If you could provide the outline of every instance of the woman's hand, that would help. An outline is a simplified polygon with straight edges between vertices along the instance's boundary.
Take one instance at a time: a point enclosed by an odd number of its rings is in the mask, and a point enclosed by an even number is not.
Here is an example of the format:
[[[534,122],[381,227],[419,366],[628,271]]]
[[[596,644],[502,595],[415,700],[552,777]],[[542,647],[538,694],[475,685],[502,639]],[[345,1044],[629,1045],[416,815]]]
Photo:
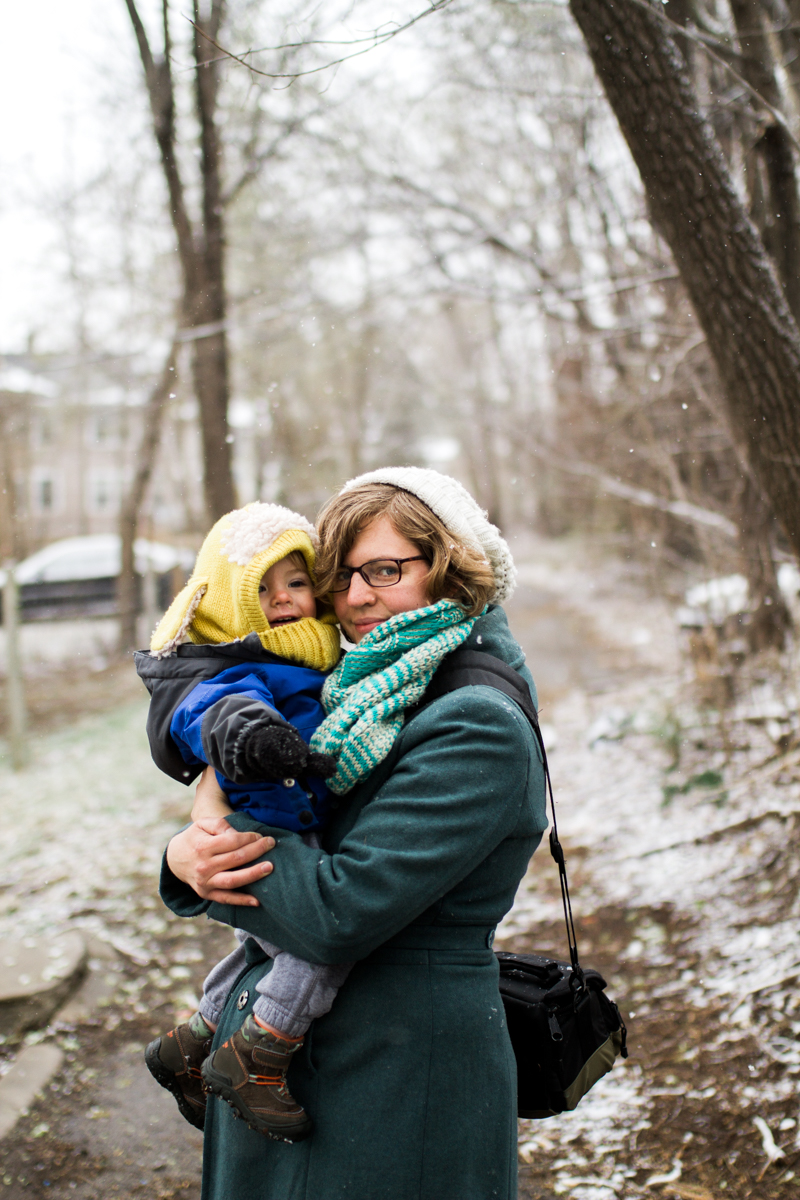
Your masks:
[[[172,838],[167,848],[167,862],[174,875],[189,886],[203,899],[225,904],[258,907],[257,899],[245,892],[235,890],[261,879],[273,871],[273,864],[269,862],[246,866],[275,847],[275,839],[252,832],[237,832],[224,817],[202,819]]]
[[[216,773],[212,767],[207,766],[200,777],[196,790],[191,816],[192,822],[198,822],[219,817],[225,817],[233,811],[224,792],[217,782]]]

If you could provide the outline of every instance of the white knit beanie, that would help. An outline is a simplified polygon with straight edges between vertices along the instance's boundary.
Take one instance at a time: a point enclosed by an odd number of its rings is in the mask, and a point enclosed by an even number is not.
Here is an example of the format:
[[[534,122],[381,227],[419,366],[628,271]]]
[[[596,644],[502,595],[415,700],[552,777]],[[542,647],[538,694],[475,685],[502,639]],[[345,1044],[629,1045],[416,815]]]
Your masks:
[[[497,588],[491,600],[502,603],[511,596],[516,585],[516,570],[510,550],[496,526],[490,523],[487,515],[464,487],[455,479],[433,469],[410,466],[383,468],[363,474],[347,482],[341,490],[345,492],[361,485],[373,483],[388,484],[417,496],[437,515],[454,537],[478,552],[490,563]]]

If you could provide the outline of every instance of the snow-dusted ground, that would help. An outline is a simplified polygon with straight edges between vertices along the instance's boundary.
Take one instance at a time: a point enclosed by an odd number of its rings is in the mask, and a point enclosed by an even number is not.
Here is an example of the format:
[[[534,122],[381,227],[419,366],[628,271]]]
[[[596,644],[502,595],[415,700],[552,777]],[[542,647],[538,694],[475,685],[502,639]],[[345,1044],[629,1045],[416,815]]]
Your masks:
[[[692,672],[678,654],[678,631],[669,605],[630,592],[611,564],[598,574],[544,547],[544,559],[521,570],[523,585],[548,590],[592,624],[600,640],[629,666],[632,652],[639,664],[638,678],[592,694],[577,689],[557,699],[548,712],[559,832],[579,865],[580,884],[573,897],[578,920],[605,905],[652,911],[667,906],[692,920],[688,944],[702,968],[677,972],[651,1005],[679,990],[682,1002],[700,1009],[715,1005],[719,1046],[750,1034],[761,1049],[764,1063],[779,1062],[786,1068],[779,1080],[761,1081],[756,1063],[750,1088],[743,1089],[744,1118],[759,1148],[765,1136],[755,1121],[765,1102],[787,1100],[792,1114],[773,1135],[785,1149],[799,1149],[800,1082],[800,916],[795,889],[781,893],[792,863],[780,864],[789,836],[800,829],[800,752],[779,753],[767,730],[770,712],[797,712],[790,684],[778,690],[769,678],[747,687],[725,720],[693,705]],[[647,1123],[652,1098],[639,1068],[629,1059],[598,1084],[574,1113],[546,1122],[521,1122],[521,1158],[554,1157],[554,1191],[580,1200],[653,1194],[631,1182],[630,1154],[620,1165],[615,1151]],[[513,909],[498,933],[507,938],[523,933],[534,923],[559,920],[561,909],[553,865],[544,847],[536,855]],[[663,928],[642,915],[623,956],[629,962],[662,960]],[[585,1175],[580,1166],[589,1160],[575,1143],[592,1146],[593,1169]],[[527,647],[530,667],[536,677],[536,645]],[[790,1038],[785,1036],[786,1015],[792,1017]],[[785,1035],[774,1032],[781,1020]],[[679,750],[680,763],[669,770]]]
[[[22,623],[19,632],[19,651],[25,675],[40,674],[55,666],[70,662],[79,664],[92,670],[104,667],[118,640],[118,621],[114,618],[97,618],[93,619]],[[0,627],[0,676],[6,673],[5,631]]]
[[[0,763],[0,859],[0,930],[20,933],[50,933],[78,927],[120,944],[146,962],[148,955],[140,941],[145,934],[137,901],[144,880],[155,879],[164,845],[191,809],[191,792],[157,771],[150,758],[145,731],[146,701],[82,720],[67,728],[34,740],[30,765],[17,775]]]
[[[102,670],[114,654],[119,638],[119,621],[113,617],[40,621],[21,624],[19,631],[19,651],[25,676],[42,675],[54,667],[77,665],[79,669],[94,671]],[[138,620],[137,641],[142,646],[149,644],[148,620],[141,616]],[[4,675],[6,668],[5,632],[0,625],[0,676]]]
[[[531,545],[510,616],[541,686],[562,839],[572,851],[577,924],[604,906],[640,911],[623,954],[628,964],[664,964],[666,976],[640,1006],[640,1015],[671,998],[701,1010],[713,1004],[718,1047],[749,1037],[761,1050],[739,1102],[743,1121],[759,1154],[768,1144],[757,1122],[779,1098],[787,1115],[771,1135],[789,1157],[799,1131],[800,927],[794,871],[800,809],[800,751],[791,747],[779,755],[775,741],[797,706],[789,685],[756,678],[724,720],[696,707],[671,605],[647,597],[620,567],[583,563],[569,546]],[[139,702],[37,739],[31,767],[16,776],[0,763],[0,930],[36,933],[79,927],[111,942],[144,966],[164,922],[152,906],[153,883],[164,843],[189,812],[191,792],[160,774],[150,762],[144,731],[146,703]],[[521,1122],[520,1151],[523,1162],[548,1161],[550,1189],[573,1200],[633,1200],[653,1193],[632,1162],[630,1147],[638,1131],[649,1128],[655,1091],[633,1058],[602,1080],[573,1113],[545,1122]],[[499,934],[508,938],[560,916],[554,866],[542,847]],[[687,920],[683,936],[697,965],[671,973],[663,926],[647,915],[668,905]],[[555,653],[549,633],[534,618],[550,602],[565,639]],[[626,1006],[621,974],[609,978],[610,992]],[[777,1062],[782,1071],[762,1077]]]

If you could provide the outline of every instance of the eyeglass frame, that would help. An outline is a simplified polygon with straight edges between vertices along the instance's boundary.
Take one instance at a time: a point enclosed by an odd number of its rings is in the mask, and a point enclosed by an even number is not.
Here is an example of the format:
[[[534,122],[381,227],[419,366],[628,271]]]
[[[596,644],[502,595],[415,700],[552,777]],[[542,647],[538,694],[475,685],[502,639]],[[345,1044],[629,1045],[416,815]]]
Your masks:
[[[346,586],[341,588],[331,587],[331,594],[343,594],[349,591],[354,574],[359,574],[369,588],[382,588],[395,586],[403,579],[402,565],[411,561],[424,561],[430,563],[426,556],[422,555],[399,559],[383,556],[376,559],[369,560],[358,567],[350,567],[343,565],[337,571],[349,571],[350,575]],[[398,568],[399,574],[397,579],[389,583],[373,584],[364,573],[364,568],[372,564],[372,563],[387,562],[394,563]]]

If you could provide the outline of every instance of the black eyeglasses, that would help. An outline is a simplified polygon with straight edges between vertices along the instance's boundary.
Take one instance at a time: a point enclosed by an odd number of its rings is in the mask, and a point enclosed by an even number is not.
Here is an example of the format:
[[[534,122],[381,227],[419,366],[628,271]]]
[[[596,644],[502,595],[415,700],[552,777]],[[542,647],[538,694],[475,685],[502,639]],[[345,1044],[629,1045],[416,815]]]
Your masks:
[[[398,583],[402,577],[402,565],[407,562],[418,561],[428,561],[425,556],[419,555],[401,559],[378,559],[367,562],[358,567],[350,567],[342,566],[336,572],[331,590],[334,594],[348,591],[354,574],[359,574],[370,587],[378,588],[392,586]]]

